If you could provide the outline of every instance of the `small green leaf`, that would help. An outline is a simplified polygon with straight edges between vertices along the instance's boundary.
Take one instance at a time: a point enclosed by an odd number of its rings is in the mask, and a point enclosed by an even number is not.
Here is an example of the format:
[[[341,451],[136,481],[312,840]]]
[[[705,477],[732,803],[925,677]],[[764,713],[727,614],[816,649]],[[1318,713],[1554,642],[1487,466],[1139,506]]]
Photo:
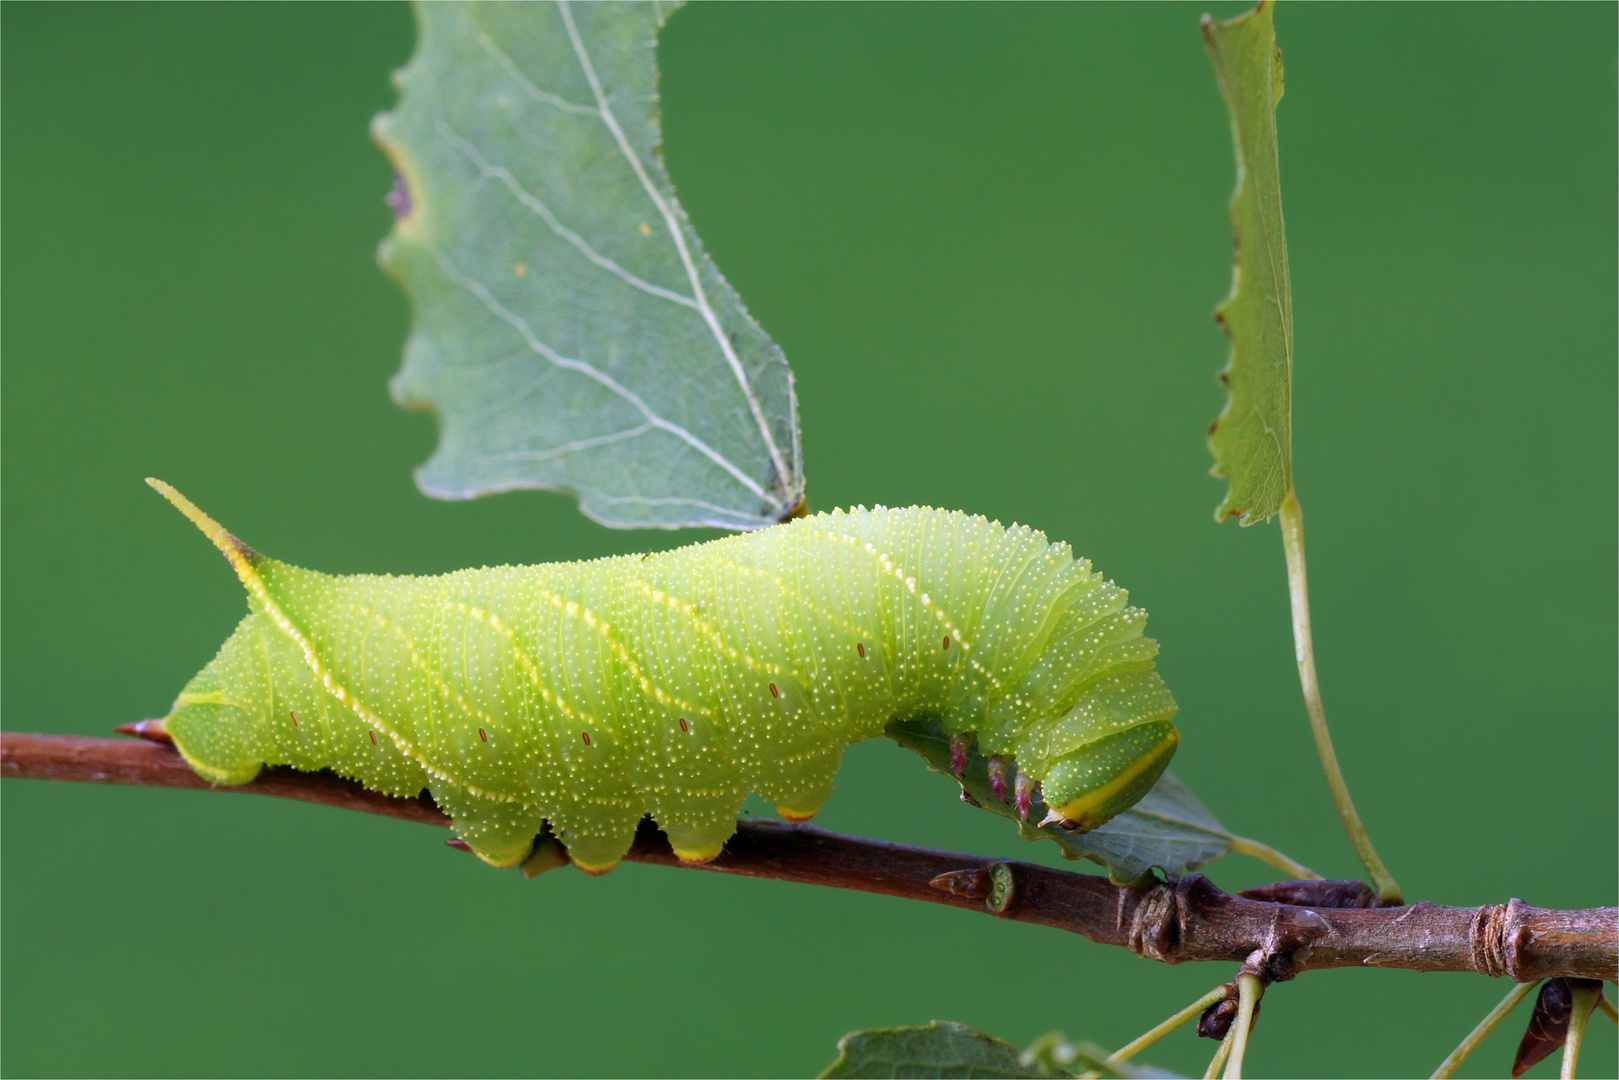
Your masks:
[[[1100,848],[1098,860],[1109,866],[1111,876],[1117,880],[1131,880],[1126,875],[1137,865],[1156,867],[1171,877],[1180,877],[1228,853],[1233,838],[1205,806],[1170,772],[1166,772],[1141,801],[1092,833],[1075,838],[1082,841],[1088,837]]]
[[[573,490],[587,515],[616,527],[763,527],[790,515],[803,498],[796,401],[787,361],[708,258],[676,198],[660,153],[655,45],[658,28],[674,3],[535,4],[422,3],[416,8],[420,38],[415,56],[394,78],[402,94],[396,111],[378,116],[372,133],[396,167],[395,224],[378,257],[410,296],[415,318],[392,394],[403,407],[434,411],[441,424],[440,445],[416,477],[426,494],[454,499],[519,488]]]
[[[950,740],[937,720],[896,722],[887,727],[886,734],[923,757],[930,770],[953,778],[974,805],[1018,823],[1021,835],[1030,840],[1048,839],[1056,842],[1068,859],[1090,859],[1106,867],[1112,880],[1123,884],[1142,880],[1155,867],[1172,877],[1181,876],[1228,852],[1233,837],[1194,795],[1168,771],[1136,805],[1089,833],[1071,833],[1055,825],[1037,826],[1048,808],[1036,793],[1027,819],[1020,818],[1012,801],[996,798],[989,776],[987,759],[969,742],[965,766],[958,777],[951,768]]]
[[[1215,460],[1211,474],[1230,480],[1227,495],[1215,512],[1217,522],[1239,516],[1243,526],[1274,516],[1292,487],[1291,438],[1291,386],[1293,335],[1289,272],[1280,190],[1275,110],[1283,92],[1282,58],[1275,40],[1270,3],[1262,2],[1251,11],[1228,22],[1203,16],[1203,33],[1230,116],[1236,163],[1236,185],[1230,203],[1235,252],[1230,295],[1216,310],[1216,318],[1232,342],[1231,358],[1219,377],[1229,390],[1226,407],[1210,427],[1208,441]]]
[[[1024,1064],[1019,1049],[959,1023],[935,1020],[924,1026],[866,1030],[848,1034],[838,1041],[839,1057],[821,1074],[821,1078],[1013,1078],[1060,1078],[1074,1075],[1061,1069],[1046,1069],[1037,1064]]]
[[[1178,1074],[1148,1066],[1137,1065],[1132,1061],[1114,1061],[1106,1050],[1091,1042],[1070,1043],[1061,1031],[1048,1033],[1035,1041],[1020,1057],[1024,1063],[1056,1073],[1066,1070],[1083,1070],[1088,1074],[1119,1077],[1131,1080],[1185,1080]]]

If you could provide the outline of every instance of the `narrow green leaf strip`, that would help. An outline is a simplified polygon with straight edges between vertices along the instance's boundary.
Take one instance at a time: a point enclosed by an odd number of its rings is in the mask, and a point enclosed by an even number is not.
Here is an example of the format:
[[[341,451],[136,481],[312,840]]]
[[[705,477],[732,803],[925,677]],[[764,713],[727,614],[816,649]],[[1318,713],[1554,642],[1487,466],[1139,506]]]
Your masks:
[[[1275,111],[1283,92],[1282,58],[1274,37],[1271,4],[1262,2],[1250,12],[1227,22],[1204,15],[1203,33],[1230,116],[1236,166],[1236,185],[1230,203],[1235,248],[1231,292],[1216,310],[1216,318],[1231,340],[1231,358],[1218,377],[1228,389],[1227,406],[1209,428],[1209,445],[1215,459],[1212,474],[1229,480],[1228,493],[1215,512],[1217,522],[1238,516],[1243,526],[1272,517],[1292,488],[1291,435],[1291,388],[1293,333],[1290,285],[1280,189]]]
[[[376,117],[372,134],[396,167],[395,227],[378,252],[383,267],[403,284],[415,316],[392,394],[402,406],[436,412],[442,428],[438,450],[416,476],[425,493],[451,500],[522,487],[575,491],[585,513],[608,526],[759,528],[781,521],[801,504],[804,490],[794,389],[787,361],[713,265],[677,200],[660,153],[655,40],[672,3],[426,3],[418,5],[419,49],[394,78],[402,94],[396,111]]]

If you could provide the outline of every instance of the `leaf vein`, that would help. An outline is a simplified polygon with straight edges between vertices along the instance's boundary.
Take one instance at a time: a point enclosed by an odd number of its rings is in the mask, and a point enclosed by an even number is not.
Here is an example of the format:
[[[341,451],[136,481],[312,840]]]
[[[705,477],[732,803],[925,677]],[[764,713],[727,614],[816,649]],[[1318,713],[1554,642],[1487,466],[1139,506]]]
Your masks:
[[[498,47],[482,28],[475,14],[464,5],[460,9],[471,24],[477,28],[476,39],[480,47],[498,64],[534,99],[563,111],[580,115],[600,116],[599,110],[592,106],[581,105],[568,101],[560,96],[540,89],[526,77],[506,53]]]
[[[568,0],[556,0],[579,63],[596,98],[600,116],[649,197],[663,218],[686,270],[699,310],[717,342],[740,387],[755,421],[760,429],[777,477],[785,490],[790,481],[788,470],[748,378],[732,345],[708,302],[697,268],[688,248],[680,224],[671,207],[652,182],[641,160],[630,145],[609,104],[606,95],[573,19]]]
[[[491,164],[474,143],[458,134],[442,118],[435,118],[435,126],[441,136],[471,160],[484,177],[498,179],[515,198],[545,222],[552,232],[566,241],[593,263],[611,273],[633,287],[652,295],[695,309],[699,307],[696,301],[684,295],[648,282],[624,268],[614,260],[599,253],[582,237],[561,223],[546,204],[523,187],[505,166]]]
[[[726,458],[684,427],[664,418],[651,409],[642,398],[590,363],[563,356],[539,339],[525,319],[508,309],[481,283],[460,273],[441,252],[434,250],[432,255],[448,278],[483,302],[491,312],[517,330],[532,351],[546,359],[556,367],[586,376],[616,394],[637,409],[651,425],[676,436],[726,471],[757,496],[769,502],[775,502],[759,484]]]

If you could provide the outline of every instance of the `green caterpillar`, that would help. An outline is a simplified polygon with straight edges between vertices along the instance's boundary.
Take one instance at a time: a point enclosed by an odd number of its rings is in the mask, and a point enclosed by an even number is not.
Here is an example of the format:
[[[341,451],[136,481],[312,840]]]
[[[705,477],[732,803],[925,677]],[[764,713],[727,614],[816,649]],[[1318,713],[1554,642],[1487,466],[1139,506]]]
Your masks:
[[[192,768],[212,783],[243,784],[268,763],[334,771],[387,794],[412,798],[426,788],[472,850],[496,867],[522,862],[547,826],[585,872],[606,873],[628,852],[640,819],[650,813],[683,861],[704,862],[719,854],[751,789],[793,821],[808,820],[828,797],[845,746],[882,734],[890,721],[937,716],[951,735],[958,769],[969,739],[1014,777],[1013,796],[1026,815],[1036,783],[1059,825],[1092,829],[1135,803],[1158,780],[1178,744],[1173,699],[1152,666],[1158,645],[1142,635],[1146,614],[1070,552],[1031,529],[925,508],[838,511],[664,553],[571,563],[469,570],[435,577],[329,576],[268,559],[238,540],[165,483],[149,480],[224,552],[248,591],[250,611],[214,659],[182,691],[164,726]]]

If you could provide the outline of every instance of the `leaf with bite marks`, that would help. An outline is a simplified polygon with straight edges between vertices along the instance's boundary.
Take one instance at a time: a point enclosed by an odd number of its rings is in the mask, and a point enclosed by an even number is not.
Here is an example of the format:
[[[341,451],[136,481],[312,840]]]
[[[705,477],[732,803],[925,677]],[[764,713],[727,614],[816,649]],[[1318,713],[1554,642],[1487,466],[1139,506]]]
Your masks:
[[[1291,387],[1293,336],[1290,283],[1280,190],[1276,108],[1283,92],[1282,59],[1275,38],[1270,4],[1262,3],[1249,12],[1227,22],[1203,16],[1205,40],[1230,117],[1236,164],[1236,186],[1229,204],[1235,247],[1231,292],[1216,310],[1216,318],[1231,340],[1231,357],[1218,377],[1228,389],[1227,405],[1210,427],[1208,439],[1214,458],[1213,475],[1229,479],[1228,493],[1215,512],[1217,522],[1238,516],[1243,526],[1274,516],[1293,486],[1291,455]]]
[[[396,167],[395,227],[378,252],[382,266],[402,283],[413,304],[413,325],[392,391],[402,407],[434,411],[441,424],[440,446],[416,476],[424,493],[452,500],[525,487],[572,491],[586,514],[608,526],[757,528],[776,523],[801,505],[804,489],[794,388],[785,356],[748,313],[706,253],[677,200],[660,153],[655,43],[669,3],[423,4],[416,7],[420,39],[414,57],[394,78],[402,94],[396,111],[378,116],[372,133]]]

